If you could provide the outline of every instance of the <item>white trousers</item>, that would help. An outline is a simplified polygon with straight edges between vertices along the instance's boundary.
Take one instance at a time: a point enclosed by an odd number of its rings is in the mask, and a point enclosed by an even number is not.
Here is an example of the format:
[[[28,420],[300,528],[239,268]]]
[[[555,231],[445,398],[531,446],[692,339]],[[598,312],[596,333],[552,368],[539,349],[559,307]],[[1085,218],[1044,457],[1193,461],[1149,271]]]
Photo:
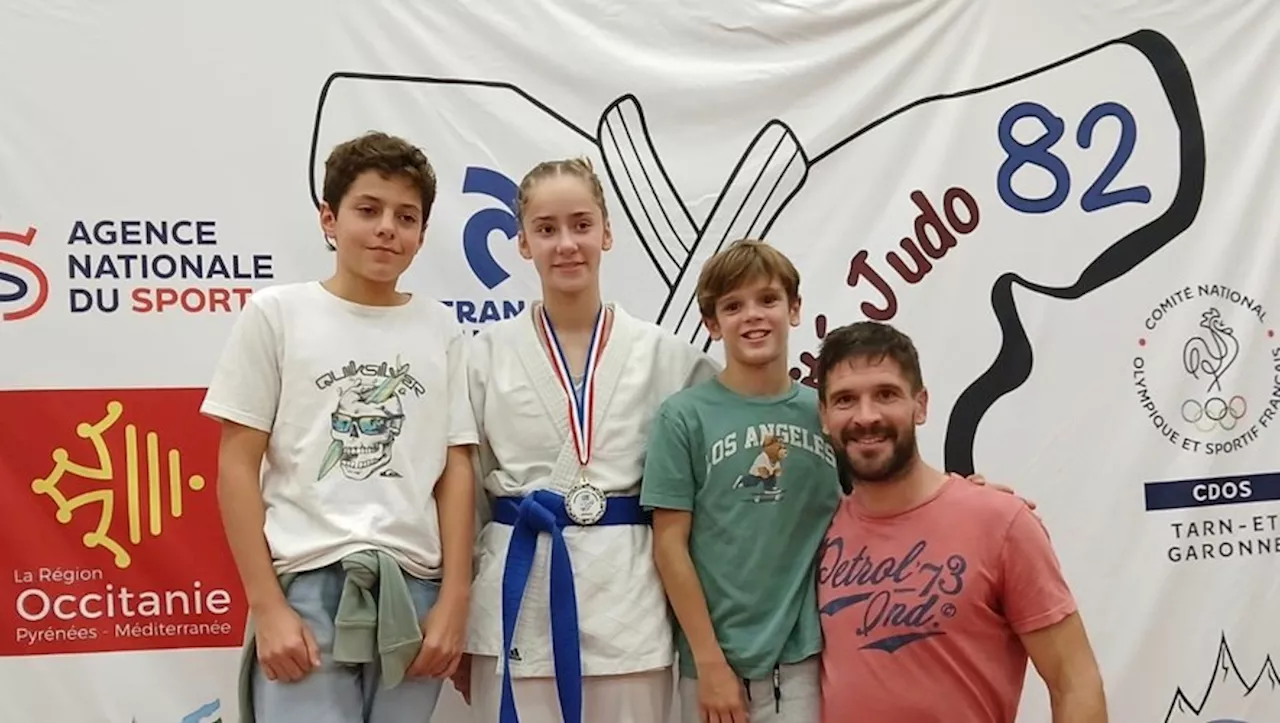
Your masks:
[[[623,675],[583,677],[583,723],[668,723],[672,720],[674,679],[672,669],[666,669]],[[561,711],[554,678],[527,678],[512,680],[515,704],[521,723],[564,723]],[[498,723],[503,681],[497,658],[473,655],[471,685],[471,707],[475,723]]]

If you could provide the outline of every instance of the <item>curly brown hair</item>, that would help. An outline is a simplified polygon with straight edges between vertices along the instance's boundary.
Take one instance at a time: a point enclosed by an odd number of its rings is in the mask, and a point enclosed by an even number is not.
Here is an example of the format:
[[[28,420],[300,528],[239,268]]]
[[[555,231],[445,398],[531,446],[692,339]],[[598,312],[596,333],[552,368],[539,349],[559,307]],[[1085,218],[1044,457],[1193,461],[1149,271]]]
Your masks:
[[[422,204],[422,225],[426,225],[437,194],[437,179],[433,168],[424,151],[403,139],[376,130],[336,145],[326,160],[322,197],[324,201],[336,214],[344,197],[357,178],[366,171],[373,170],[384,176],[405,178],[420,192]]]

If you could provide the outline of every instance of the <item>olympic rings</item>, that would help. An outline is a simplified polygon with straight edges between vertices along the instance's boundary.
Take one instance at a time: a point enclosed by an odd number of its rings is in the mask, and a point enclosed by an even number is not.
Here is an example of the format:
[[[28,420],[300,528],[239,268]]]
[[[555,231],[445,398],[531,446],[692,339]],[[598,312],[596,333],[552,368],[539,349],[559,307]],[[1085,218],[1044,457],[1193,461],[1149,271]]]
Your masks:
[[[1215,396],[1209,398],[1202,404],[1194,399],[1186,399],[1181,406],[1181,414],[1184,421],[1195,425],[1200,432],[1210,432],[1216,427],[1229,431],[1235,428],[1240,420],[1247,414],[1248,407],[1247,402],[1242,396],[1236,395],[1227,400]]]

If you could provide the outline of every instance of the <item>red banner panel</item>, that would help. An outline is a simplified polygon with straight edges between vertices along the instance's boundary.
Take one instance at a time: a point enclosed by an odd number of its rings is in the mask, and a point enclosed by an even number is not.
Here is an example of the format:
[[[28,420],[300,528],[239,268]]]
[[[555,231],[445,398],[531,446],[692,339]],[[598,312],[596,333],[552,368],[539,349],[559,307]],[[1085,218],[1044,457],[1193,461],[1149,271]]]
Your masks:
[[[0,628],[0,655],[30,655],[132,650],[240,646],[246,612],[238,577],[222,531],[215,494],[219,426],[198,413],[204,389],[129,389],[117,390],[0,391],[0,439],[7,440],[0,461],[0,507],[7,523],[0,528]]]

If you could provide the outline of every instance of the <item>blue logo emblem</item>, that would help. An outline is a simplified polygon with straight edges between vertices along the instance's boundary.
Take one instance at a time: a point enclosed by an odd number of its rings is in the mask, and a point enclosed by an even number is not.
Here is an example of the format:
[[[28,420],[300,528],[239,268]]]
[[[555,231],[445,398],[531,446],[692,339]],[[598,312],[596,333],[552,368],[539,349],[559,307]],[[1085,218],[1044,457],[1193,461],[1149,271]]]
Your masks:
[[[503,208],[495,207],[481,209],[468,219],[463,230],[463,248],[465,259],[478,280],[492,290],[511,276],[495,259],[489,246],[492,232],[501,231],[509,242],[517,236],[519,228],[516,212],[518,188],[515,182],[502,173],[486,168],[471,166],[466,169],[463,184],[463,194],[480,194],[503,204]]]
[[[220,712],[220,700],[217,699],[196,709],[182,718],[181,723],[221,723],[222,719]]]

